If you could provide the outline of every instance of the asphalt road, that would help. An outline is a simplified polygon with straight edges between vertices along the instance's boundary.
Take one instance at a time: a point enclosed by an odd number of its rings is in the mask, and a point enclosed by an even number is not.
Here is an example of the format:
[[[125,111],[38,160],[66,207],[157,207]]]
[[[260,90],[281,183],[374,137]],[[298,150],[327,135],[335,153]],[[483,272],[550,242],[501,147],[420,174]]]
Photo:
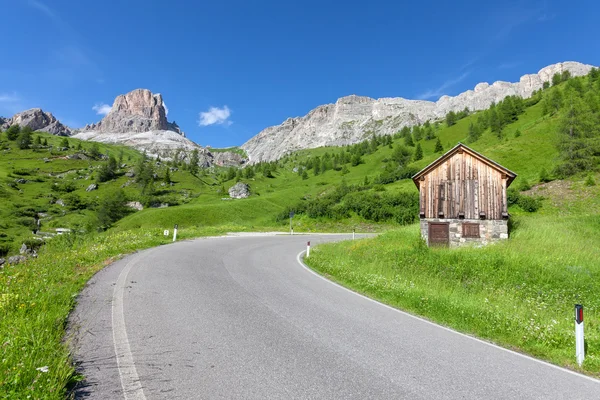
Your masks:
[[[109,399],[595,399],[600,398],[600,382],[500,348],[438,326],[374,302],[331,283],[308,270],[297,259],[309,239],[313,244],[349,237],[335,236],[216,237],[182,242],[137,253],[115,263],[97,274],[82,293],[70,322],[78,368],[87,378],[77,389],[76,398]]]

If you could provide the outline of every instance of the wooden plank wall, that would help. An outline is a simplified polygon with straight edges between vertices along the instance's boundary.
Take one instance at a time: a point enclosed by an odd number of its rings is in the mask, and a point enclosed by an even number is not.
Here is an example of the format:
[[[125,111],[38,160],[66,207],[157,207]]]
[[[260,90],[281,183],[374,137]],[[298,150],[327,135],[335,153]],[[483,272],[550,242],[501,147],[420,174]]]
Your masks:
[[[487,219],[502,219],[502,212],[506,212],[506,180],[501,172],[466,152],[457,153],[424,176],[425,180],[420,182],[420,198],[421,211],[425,213],[425,218],[437,218],[440,211],[444,213],[444,218],[458,218],[460,212],[465,213],[465,219],[478,219],[481,211],[485,212]]]

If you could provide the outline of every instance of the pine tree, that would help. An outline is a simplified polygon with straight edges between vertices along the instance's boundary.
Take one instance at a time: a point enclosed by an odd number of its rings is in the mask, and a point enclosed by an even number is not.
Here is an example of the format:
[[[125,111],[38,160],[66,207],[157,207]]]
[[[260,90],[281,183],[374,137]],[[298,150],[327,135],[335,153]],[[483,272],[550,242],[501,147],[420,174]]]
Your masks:
[[[457,117],[455,112],[454,111],[450,111],[446,116],[446,123],[449,128],[455,124],[456,124]]]
[[[404,144],[407,146],[414,147],[415,145],[414,143],[411,135],[408,135],[404,137]]]
[[[23,129],[19,135],[17,141],[18,147],[23,150],[28,149],[32,142],[31,134],[30,131]]]
[[[168,166],[165,171],[165,174],[163,180],[166,184],[170,184],[172,182],[171,180],[170,169]]]
[[[440,139],[439,136],[436,142],[434,151],[437,153],[441,153],[443,151],[443,147]]]
[[[198,149],[194,149],[192,152],[190,159],[189,166],[189,171],[192,175],[196,176],[197,175],[199,166],[198,167],[199,161],[199,154]],[[176,154],[174,160],[174,164],[177,163],[178,157],[179,159],[179,154]]]
[[[420,143],[418,143],[415,150],[414,157],[414,161],[418,161],[422,159],[423,157],[423,152]]]

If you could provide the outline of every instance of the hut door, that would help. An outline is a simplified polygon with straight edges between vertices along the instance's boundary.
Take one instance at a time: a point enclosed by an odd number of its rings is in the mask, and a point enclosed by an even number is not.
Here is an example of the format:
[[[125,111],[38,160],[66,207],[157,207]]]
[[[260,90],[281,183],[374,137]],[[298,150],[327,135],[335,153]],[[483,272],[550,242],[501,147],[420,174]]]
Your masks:
[[[449,223],[438,223],[430,222],[428,231],[429,233],[429,242],[428,240],[430,246],[449,246]]]

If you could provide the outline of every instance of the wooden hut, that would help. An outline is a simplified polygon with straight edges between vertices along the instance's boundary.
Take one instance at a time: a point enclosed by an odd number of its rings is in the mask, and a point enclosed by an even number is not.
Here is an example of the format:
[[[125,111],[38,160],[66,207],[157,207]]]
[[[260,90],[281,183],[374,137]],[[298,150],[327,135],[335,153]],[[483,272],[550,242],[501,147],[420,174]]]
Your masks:
[[[455,247],[474,242],[484,244],[494,241],[508,238],[507,188],[517,175],[504,167],[460,143],[445,154],[416,174],[413,179],[420,193],[420,216],[421,234],[430,246],[435,245]]]

